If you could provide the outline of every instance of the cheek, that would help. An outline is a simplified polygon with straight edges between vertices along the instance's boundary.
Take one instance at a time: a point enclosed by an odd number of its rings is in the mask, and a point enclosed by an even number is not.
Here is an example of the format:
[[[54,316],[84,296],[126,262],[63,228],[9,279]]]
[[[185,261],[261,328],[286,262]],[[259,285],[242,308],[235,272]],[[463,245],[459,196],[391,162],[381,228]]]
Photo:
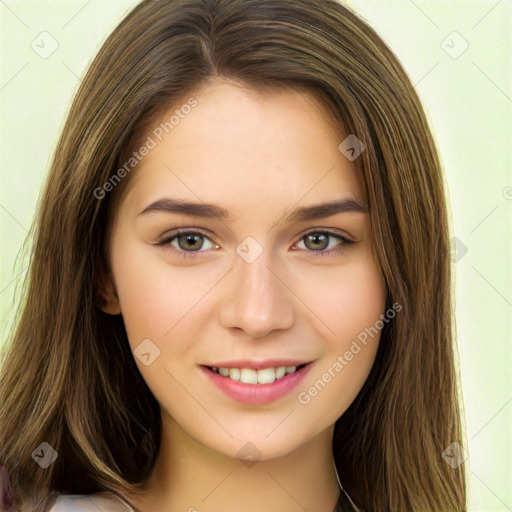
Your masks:
[[[323,325],[322,332],[329,344],[330,349],[341,349],[361,332],[375,323],[384,312],[386,299],[386,287],[383,279],[371,256],[367,254],[336,270],[330,269],[323,269],[314,276],[309,275],[305,277],[301,287],[301,293],[311,305],[311,310],[318,314],[319,319]],[[315,288],[311,287],[311,282],[315,282]]]
[[[382,325],[381,317],[385,314],[386,286],[372,258],[368,256],[359,260],[344,271],[332,276],[324,288],[330,292],[316,296],[314,309],[319,312],[323,324],[328,326],[329,332],[324,338],[324,356],[315,369],[307,378],[299,391],[297,400],[312,418],[317,416],[321,425],[332,424],[341,416],[354,400],[364,384],[372,367],[378,347]]]
[[[193,308],[194,315],[201,311],[201,303],[194,307],[200,300],[204,293],[203,286],[196,282],[198,286],[191,286],[191,275],[188,271],[193,269],[179,268],[172,269],[162,258],[149,257],[146,248],[135,245],[134,247],[126,247],[126,253],[131,256],[117,260],[113,266],[114,275],[124,321],[132,348],[146,338],[154,339],[157,344],[167,335],[171,336],[174,328],[178,329],[182,320],[186,321],[188,312]]]
[[[337,356],[342,356],[343,371],[346,378],[350,380],[356,388],[362,386],[371,367],[379,344],[381,325],[380,321],[381,315],[385,313],[386,293],[386,286],[372,258],[368,258],[353,267],[352,271],[345,276],[344,281],[339,287],[337,319],[333,319],[335,334],[331,348],[335,349],[336,361],[340,362]]]
[[[355,266],[349,274],[344,278],[344,282],[338,287],[340,309],[338,311],[338,316],[341,327],[336,331],[344,341],[347,336],[354,338],[363,330],[375,324],[384,311],[386,296],[386,287],[375,264],[371,261],[366,260]]]

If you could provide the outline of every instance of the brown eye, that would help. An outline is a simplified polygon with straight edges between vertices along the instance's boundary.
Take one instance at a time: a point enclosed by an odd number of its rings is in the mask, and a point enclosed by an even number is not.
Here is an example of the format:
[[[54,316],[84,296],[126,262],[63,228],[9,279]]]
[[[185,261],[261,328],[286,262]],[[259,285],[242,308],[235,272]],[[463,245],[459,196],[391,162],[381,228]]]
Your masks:
[[[220,247],[214,243],[209,236],[201,232],[184,229],[180,230],[175,230],[165,235],[156,245],[183,257],[193,257],[206,255],[209,252],[208,249],[217,249]]]
[[[191,234],[181,234],[176,237],[178,244],[179,248],[186,251],[195,251],[200,250],[204,242],[204,236],[198,233],[194,234],[190,233]]]
[[[305,236],[304,238],[305,242],[305,246],[309,249],[314,250],[325,250],[329,244],[330,235],[322,233],[313,233]]]
[[[298,244],[295,245],[301,249],[300,244],[304,243],[305,250],[312,253],[316,256],[333,255],[337,254],[344,250],[347,246],[356,243],[341,234],[327,231],[311,231],[302,237]],[[332,245],[330,241],[337,238],[340,243]]]

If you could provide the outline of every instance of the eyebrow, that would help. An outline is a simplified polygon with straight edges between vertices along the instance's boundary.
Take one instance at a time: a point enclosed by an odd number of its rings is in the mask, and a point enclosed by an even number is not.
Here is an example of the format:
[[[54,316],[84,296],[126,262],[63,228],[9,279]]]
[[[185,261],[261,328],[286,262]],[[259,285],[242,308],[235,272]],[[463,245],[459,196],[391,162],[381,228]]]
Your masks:
[[[234,220],[227,210],[217,205],[213,204],[191,202],[180,199],[164,198],[151,203],[138,215],[142,215],[151,212],[158,212],[177,213],[206,218],[211,218],[223,220]],[[352,212],[363,213],[368,213],[368,209],[366,205],[353,199],[342,199],[305,207],[296,208],[287,215],[284,220],[290,222],[297,222],[314,220],[328,217],[340,213]]]

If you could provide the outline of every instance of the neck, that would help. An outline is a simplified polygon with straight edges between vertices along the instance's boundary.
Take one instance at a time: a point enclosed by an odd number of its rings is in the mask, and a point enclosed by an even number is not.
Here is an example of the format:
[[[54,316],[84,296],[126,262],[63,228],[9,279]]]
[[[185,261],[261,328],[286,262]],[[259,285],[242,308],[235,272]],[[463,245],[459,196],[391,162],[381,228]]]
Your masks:
[[[291,453],[273,459],[245,461],[226,456],[203,445],[183,431],[171,417],[164,413],[162,424],[162,441],[158,458],[148,484],[144,490],[128,498],[142,512],[162,512],[172,510],[222,512],[246,512],[315,510],[319,512],[332,512],[335,507],[339,490],[332,458],[332,439],[334,427],[329,427]]]

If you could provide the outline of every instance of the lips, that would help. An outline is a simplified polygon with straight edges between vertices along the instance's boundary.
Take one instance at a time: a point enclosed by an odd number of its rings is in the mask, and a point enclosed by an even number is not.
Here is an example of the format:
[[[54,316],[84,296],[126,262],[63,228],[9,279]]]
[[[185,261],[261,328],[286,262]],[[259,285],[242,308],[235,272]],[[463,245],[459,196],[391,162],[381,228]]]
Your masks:
[[[214,372],[235,381],[239,381],[246,384],[260,385],[263,384],[269,384],[286,376],[293,373],[305,365],[301,365],[297,366],[290,366],[268,367],[256,370],[251,368],[227,367],[215,367],[209,368]]]
[[[277,400],[287,394],[298,385],[312,366],[311,362],[306,362],[295,360],[284,360],[250,361],[245,360],[241,361],[218,362],[215,366],[200,365],[200,368],[210,382],[232,399],[245,404],[266,404]]]

